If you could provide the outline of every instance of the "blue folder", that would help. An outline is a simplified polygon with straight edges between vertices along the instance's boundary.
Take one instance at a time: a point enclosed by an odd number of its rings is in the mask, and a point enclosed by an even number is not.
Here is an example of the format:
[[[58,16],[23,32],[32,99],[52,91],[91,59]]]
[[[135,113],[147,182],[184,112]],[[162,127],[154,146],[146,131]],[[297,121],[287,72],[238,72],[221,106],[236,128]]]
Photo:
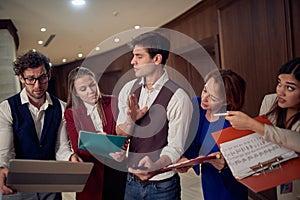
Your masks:
[[[91,153],[93,155],[98,155],[103,156],[108,158],[112,158],[109,154],[109,153],[120,152],[126,140],[126,136],[121,136],[105,134],[89,132],[85,131],[79,131],[78,149],[82,150],[87,151]]]

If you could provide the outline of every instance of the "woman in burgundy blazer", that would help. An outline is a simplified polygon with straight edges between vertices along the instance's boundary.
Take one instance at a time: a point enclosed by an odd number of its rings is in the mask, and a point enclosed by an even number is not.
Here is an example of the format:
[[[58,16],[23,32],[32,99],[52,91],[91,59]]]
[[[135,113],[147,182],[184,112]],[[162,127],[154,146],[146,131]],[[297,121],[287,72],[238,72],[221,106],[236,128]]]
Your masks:
[[[104,132],[107,134],[111,134],[115,135],[115,127],[116,123],[115,120],[117,116],[117,97],[113,96],[103,95],[101,94],[93,72],[86,68],[82,67],[77,67],[69,73],[68,82],[68,91],[69,91],[67,103],[67,108],[64,114],[68,133],[73,150],[86,162],[93,162],[94,166],[83,191],[76,193],[76,199],[79,200],[95,199],[99,200],[104,199],[123,199],[125,189],[126,173],[114,169],[103,164],[104,160],[100,161],[92,156],[89,152],[78,149],[79,130],[82,130],[92,132]],[[91,118],[92,113],[90,112],[95,112],[100,115],[100,120],[102,123],[102,127],[96,124],[97,128],[102,130],[96,130],[94,123],[100,122]],[[116,163],[112,159],[110,162]]]

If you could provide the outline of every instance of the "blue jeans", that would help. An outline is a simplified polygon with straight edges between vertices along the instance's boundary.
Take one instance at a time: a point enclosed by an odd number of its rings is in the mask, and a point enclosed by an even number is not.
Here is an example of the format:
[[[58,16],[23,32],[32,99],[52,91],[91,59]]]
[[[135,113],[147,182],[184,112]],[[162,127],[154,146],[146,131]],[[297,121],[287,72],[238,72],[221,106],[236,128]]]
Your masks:
[[[62,200],[62,196],[61,193],[29,193],[20,192],[10,195],[4,195],[2,196],[2,200]]]
[[[180,178],[178,174],[176,174],[171,178],[165,181],[156,182],[144,183],[134,178],[132,174],[128,174],[127,179],[125,194],[125,196],[124,200],[175,200],[179,200],[181,199],[181,195]]]

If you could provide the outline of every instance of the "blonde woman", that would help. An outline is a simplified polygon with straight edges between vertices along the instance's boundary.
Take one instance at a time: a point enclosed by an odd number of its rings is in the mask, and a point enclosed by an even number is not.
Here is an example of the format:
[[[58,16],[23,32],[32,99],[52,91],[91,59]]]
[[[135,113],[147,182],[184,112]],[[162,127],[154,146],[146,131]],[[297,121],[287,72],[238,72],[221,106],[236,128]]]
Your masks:
[[[78,67],[69,72],[68,83],[68,97],[65,115],[67,129],[73,149],[85,162],[93,162],[94,166],[85,187],[83,191],[76,194],[76,200],[82,200],[91,199],[95,200],[108,199],[120,200],[124,198],[126,173],[115,170],[105,165],[95,158],[89,152],[80,150],[78,148],[78,134],[79,130],[83,130],[92,132],[96,132],[115,135],[115,117],[117,114],[117,98],[115,97],[101,94],[97,81],[93,72],[86,68],[82,67]]]

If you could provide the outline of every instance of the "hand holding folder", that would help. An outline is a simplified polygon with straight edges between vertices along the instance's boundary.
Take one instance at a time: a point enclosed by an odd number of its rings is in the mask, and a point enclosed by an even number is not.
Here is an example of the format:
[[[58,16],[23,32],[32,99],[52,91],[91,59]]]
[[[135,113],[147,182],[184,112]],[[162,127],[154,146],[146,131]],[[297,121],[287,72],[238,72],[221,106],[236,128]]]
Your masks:
[[[175,169],[177,169],[187,167],[192,167],[196,165],[200,164],[207,160],[214,159],[218,158],[218,156],[201,156],[197,157],[193,159],[188,160],[178,163],[172,164],[161,169],[160,172],[164,172],[169,171]]]
[[[262,140],[262,138],[254,134],[254,132],[249,130],[237,130],[231,127],[230,127],[223,130],[213,133],[213,136],[225,158],[234,176],[236,176],[238,180],[249,188],[256,192],[262,191],[293,180],[300,178],[300,159],[295,152],[289,150],[272,143],[267,142]],[[248,148],[254,143],[247,143],[252,139],[258,139],[258,146],[254,147],[254,151],[252,153]],[[270,124],[270,123],[266,116],[261,116],[254,118],[263,123]],[[247,166],[245,165],[241,168],[236,168],[237,165],[242,165],[244,164],[250,164]],[[244,171],[240,171],[236,174],[237,169],[244,169]],[[241,153],[245,153],[243,157],[238,157]],[[229,148],[233,146],[241,148]],[[246,152],[240,152],[244,150]]]
[[[112,157],[108,154],[122,151],[122,148],[125,143],[126,139],[126,136],[121,136],[105,134],[89,132],[84,131],[80,131],[79,133],[78,148],[82,150],[90,152],[91,154],[103,156],[112,159]]]

